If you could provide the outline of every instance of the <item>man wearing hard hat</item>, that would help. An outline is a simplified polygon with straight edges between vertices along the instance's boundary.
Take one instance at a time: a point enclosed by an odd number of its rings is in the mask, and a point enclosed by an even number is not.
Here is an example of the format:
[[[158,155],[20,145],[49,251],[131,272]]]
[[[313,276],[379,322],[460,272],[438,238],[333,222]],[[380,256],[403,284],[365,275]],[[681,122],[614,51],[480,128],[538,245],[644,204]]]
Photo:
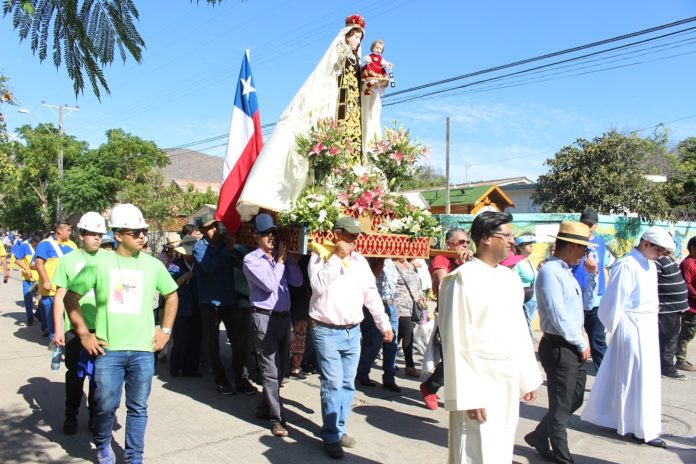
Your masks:
[[[118,243],[117,251],[110,253],[98,253],[69,284],[64,302],[75,331],[84,349],[91,355],[96,356],[94,376],[95,391],[93,412],[94,420],[93,440],[96,446],[98,463],[111,464],[117,462],[111,445],[114,416],[119,405],[123,384],[127,384],[126,393],[127,417],[125,431],[125,462],[142,462],[147,421],[147,405],[154,373],[154,352],[160,351],[170,338],[178,305],[177,286],[162,262],[142,251],[148,227],[139,209],[131,204],[122,204],[113,208],[110,217],[110,226]],[[94,290],[96,305],[94,333],[90,332],[80,306],[80,299]],[[161,329],[155,327],[151,302],[156,291],[164,297],[164,314]]]
[[[53,313],[55,332],[53,341],[56,345],[64,347],[66,371],[65,380],[66,409],[63,430],[65,434],[71,435],[77,433],[79,407],[82,399],[86,364],[93,365],[91,359],[84,364],[82,369],[78,368],[78,363],[82,357],[84,361],[88,357],[82,354],[83,350],[79,339],[75,334],[64,310],[63,298],[66,294],[68,285],[85,266],[89,262],[99,253],[103,234],[107,232],[104,218],[98,212],[88,212],[81,217],[77,225],[79,237],[82,244],[82,248],[73,253],[67,254],[60,258],[52,281],[57,287],[55,296]],[[80,304],[86,325],[90,332],[95,332],[94,322],[96,310],[94,292],[89,292],[80,300]],[[89,384],[88,407],[90,414],[89,427],[92,428],[93,422],[92,416],[94,387],[91,380]]]

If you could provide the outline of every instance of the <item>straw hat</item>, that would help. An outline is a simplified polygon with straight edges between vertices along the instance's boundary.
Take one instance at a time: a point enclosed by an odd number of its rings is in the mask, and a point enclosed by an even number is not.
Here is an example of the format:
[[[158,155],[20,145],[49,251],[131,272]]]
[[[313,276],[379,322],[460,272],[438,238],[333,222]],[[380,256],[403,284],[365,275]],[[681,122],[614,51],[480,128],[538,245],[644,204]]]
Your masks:
[[[560,223],[559,232],[555,235],[548,234],[552,237],[561,240],[591,247],[596,247],[597,245],[589,241],[591,234],[590,228],[585,224],[573,221],[565,221]]]
[[[181,238],[179,234],[175,232],[168,232],[166,235],[165,243],[163,246],[166,248],[173,248],[177,246],[181,243]]]
[[[192,255],[192,250],[197,241],[193,236],[189,235],[185,236],[180,245],[173,249],[180,254],[185,255]]]

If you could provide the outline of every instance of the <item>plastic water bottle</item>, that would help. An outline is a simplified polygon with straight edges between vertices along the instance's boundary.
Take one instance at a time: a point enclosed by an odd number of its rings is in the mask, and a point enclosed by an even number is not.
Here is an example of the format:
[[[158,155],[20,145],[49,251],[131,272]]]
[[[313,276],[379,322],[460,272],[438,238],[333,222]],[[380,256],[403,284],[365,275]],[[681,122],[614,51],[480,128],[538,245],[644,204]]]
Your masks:
[[[52,352],[51,359],[51,370],[59,370],[63,351],[62,347],[57,345],[54,345]]]

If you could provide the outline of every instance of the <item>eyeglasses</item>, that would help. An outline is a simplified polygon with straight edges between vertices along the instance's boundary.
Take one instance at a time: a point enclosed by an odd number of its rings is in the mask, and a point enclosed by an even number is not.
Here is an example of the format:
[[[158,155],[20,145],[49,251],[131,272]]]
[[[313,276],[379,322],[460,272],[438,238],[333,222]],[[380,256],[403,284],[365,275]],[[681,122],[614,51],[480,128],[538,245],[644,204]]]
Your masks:
[[[122,232],[123,235],[127,235],[131,236],[135,238],[140,236],[142,234],[143,236],[147,235],[148,231],[147,229],[134,229],[128,232]]]
[[[665,248],[655,244],[651,243],[650,244],[650,245],[657,249],[658,253],[662,254],[666,254],[670,251]]]
[[[270,231],[261,232],[257,232],[258,235],[262,237],[268,237],[266,236],[272,237],[276,237],[278,234],[277,230],[268,230]]]
[[[498,236],[501,238],[503,238],[505,240],[509,240],[513,238],[514,236],[514,234],[513,233],[509,233],[496,232],[491,234],[491,235]]]
[[[470,241],[465,239],[461,239],[463,240],[456,240],[458,241],[451,240],[447,242],[451,244],[451,245],[468,246],[470,245]]]

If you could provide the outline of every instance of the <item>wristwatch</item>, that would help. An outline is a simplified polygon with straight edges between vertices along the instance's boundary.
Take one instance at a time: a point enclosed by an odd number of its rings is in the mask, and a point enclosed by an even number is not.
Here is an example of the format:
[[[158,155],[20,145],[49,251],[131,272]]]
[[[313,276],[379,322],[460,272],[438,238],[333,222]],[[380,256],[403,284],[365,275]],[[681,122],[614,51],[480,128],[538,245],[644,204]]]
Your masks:
[[[172,331],[172,329],[167,327],[164,327],[161,329],[164,334],[170,335]]]

